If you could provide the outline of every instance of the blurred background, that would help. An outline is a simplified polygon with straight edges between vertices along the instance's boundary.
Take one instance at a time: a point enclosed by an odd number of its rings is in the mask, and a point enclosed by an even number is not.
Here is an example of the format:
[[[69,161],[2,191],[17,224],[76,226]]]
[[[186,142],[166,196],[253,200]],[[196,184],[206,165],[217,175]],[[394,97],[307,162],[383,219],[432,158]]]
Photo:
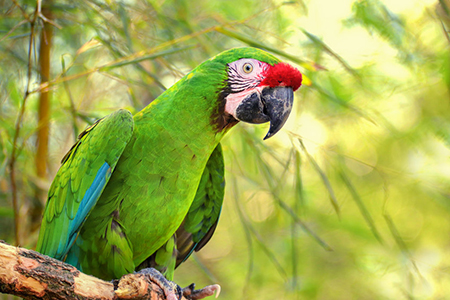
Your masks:
[[[434,0],[339,0],[292,1],[262,0],[193,1],[183,0],[93,0],[63,1],[0,0],[0,238],[11,244],[35,248],[47,191],[63,156],[86,126],[119,108],[137,112],[202,61],[226,49],[247,45],[263,48],[300,69],[305,76],[304,84],[295,94],[294,110],[284,128],[272,139],[261,141],[269,127],[239,124],[223,139],[227,184],[223,212],[216,232],[209,244],[176,270],[175,280],[182,286],[195,282],[198,287],[218,282],[222,287],[221,299],[450,299],[450,60],[450,0]]]

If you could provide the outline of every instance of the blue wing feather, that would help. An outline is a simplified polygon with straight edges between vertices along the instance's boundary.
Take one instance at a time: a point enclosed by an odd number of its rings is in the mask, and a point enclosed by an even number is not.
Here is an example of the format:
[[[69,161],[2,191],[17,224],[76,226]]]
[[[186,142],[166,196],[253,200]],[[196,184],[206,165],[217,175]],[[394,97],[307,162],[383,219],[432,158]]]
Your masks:
[[[75,240],[82,225],[87,218],[88,214],[95,205],[99,197],[111,175],[111,168],[109,164],[105,162],[102,166],[98,171],[91,186],[89,187],[80,203],[79,207],[74,219],[69,225],[69,236],[68,242],[60,244],[65,251],[58,256],[65,257],[70,249],[70,245],[72,245]],[[61,250],[60,248],[57,249]]]
[[[134,124],[131,114],[125,110],[120,110],[100,120],[80,134],[78,141],[65,156],[62,161],[62,165],[57,174],[49,191],[49,197],[46,207],[36,250],[42,253],[63,261],[75,241],[80,230],[92,209],[96,204],[108,182],[115,167],[121,155],[132,135]]]

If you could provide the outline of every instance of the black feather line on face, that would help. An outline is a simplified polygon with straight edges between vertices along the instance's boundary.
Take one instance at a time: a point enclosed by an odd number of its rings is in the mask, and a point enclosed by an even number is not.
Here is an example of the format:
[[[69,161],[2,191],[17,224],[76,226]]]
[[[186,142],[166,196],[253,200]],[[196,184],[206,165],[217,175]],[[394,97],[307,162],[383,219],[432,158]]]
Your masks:
[[[246,78],[241,75],[234,67],[235,66],[230,65],[228,69],[228,83],[231,89],[231,92],[236,93],[238,93],[248,89],[251,88],[258,86],[260,82],[261,81],[256,78]]]

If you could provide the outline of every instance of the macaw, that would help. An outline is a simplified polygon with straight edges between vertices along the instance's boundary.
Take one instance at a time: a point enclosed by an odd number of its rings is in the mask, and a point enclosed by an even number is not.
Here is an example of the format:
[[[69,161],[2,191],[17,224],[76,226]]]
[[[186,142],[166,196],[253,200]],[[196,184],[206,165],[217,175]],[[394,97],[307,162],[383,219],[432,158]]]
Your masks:
[[[287,120],[293,105],[293,92],[301,86],[302,74],[295,68],[260,49],[245,47],[225,51],[202,63],[134,116],[126,110],[119,110],[99,120],[80,134],[76,143],[62,159],[62,164],[50,188],[37,245],[37,251],[70,264],[83,272],[107,280],[118,278],[126,274],[153,267],[168,279],[172,281],[174,269],[195,251],[199,251],[210,239],[217,225],[224,196],[224,165],[220,140],[239,121],[257,124],[271,122],[265,140],[278,132]]]

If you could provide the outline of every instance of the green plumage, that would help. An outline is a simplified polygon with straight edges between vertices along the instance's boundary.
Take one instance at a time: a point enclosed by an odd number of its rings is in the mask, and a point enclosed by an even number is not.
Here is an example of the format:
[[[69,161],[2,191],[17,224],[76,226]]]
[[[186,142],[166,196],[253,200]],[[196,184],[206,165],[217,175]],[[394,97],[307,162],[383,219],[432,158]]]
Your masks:
[[[223,108],[219,95],[227,82],[227,64],[242,58],[252,58],[271,64],[279,62],[276,58],[260,50],[252,48],[239,48],[224,52],[203,63],[165,92],[148,106],[131,118],[128,112],[122,110],[106,117],[86,130],[65,158],[51,187],[37,247],[38,251],[68,262],[86,273],[110,280],[144,267],[156,267],[171,279],[175,267],[190,255],[193,250],[199,250],[211,237],[218,220],[224,192],[223,158],[219,142],[228,129],[220,128],[218,119]]]

